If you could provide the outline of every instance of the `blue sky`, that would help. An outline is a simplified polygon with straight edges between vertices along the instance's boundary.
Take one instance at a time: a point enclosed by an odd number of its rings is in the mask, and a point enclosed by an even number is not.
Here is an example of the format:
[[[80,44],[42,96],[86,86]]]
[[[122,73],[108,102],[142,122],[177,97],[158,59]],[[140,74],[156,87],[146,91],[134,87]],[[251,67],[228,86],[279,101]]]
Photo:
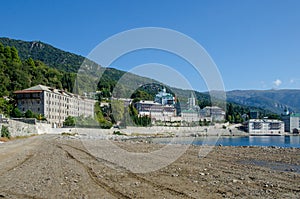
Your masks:
[[[1,1],[1,10],[0,15],[1,19],[0,37],[7,37],[29,41],[36,40],[42,41],[64,50],[86,56],[101,42],[113,35],[132,28],[151,27],[160,27],[173,29],[189,36],[203,46],[217,65],[223,79],[226,90],[243,89],[280,89],[289,88],[300,89],[300,0],[213,0],[177,1],[173,0],[129,1],[123,0],[119,1],[109,0],[94,1],[64,0],[43,1],[35,0],[11,0],[9,1]],[[137,65],[156,62],[168,65],[181,73],[190,80],[194,88],[201,91],[207,90],[204,83],[195,73],[187,63],[174,56],[154,51],[145,51],[143,52],[131,53],[117,60],[113,65],[118,68],[126,71]]]

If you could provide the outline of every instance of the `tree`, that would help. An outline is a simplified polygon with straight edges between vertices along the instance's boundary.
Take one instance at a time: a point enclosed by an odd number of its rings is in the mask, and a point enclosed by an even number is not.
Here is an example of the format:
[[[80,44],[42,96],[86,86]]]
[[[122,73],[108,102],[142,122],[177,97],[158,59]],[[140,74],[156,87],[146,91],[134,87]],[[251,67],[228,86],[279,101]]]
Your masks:
[[[67,126],[74,127],[76,123],[75,118],[71,116],[68,116],[63,123],[64,126]]]
[[[13,105],[7,100],[3,98],[0,98],[0,113],[2,113],[6,115],[10,115],[12,111],[13,107]]]
[[[113,113],[114,120],[119,121],[121,121],[124,115],[124,103],[122,101],[116,100],[112,100],[111,103],[112,115]]]
[[[31,110],[27,110],[25,113],[25,117],[28,118],[35,118],[35,115]]]
[[[15,47],[11,47],[11,57],[12,61],[19,63],[21,63],[21,61],[19,57],[17,49]]]
[[[15,107],[12,112],[11,116],[15,118],[21,118],[23,115],[21,111],[16,107]]]

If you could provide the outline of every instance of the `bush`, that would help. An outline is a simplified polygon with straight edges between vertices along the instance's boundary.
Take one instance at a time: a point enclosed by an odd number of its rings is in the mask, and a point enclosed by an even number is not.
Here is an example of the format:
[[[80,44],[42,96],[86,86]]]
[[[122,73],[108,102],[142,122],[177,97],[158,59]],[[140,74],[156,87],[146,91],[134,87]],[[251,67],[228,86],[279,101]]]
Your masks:
[[[21,118],[23,115],[21,111],[17,108],[14,108],[11,114],[11,116],[17,118]]]
[[[116,135],[127,135],[123,133],[122,133],[119,131],[114,131],[113,134]]]
[[[76,125],[75,124],[76,122],[74,117],[70,116],[68,116],[63,123],[64,126],[68,126],[72,127]]]
[[[5,137],[9,139],[10,139],[11,136],[7,126],[2,126],[1,131],[1,137]]]
[[[27,110],[25,113],[25,117],[28,118],[36,118],[35,114],[30,110]]]

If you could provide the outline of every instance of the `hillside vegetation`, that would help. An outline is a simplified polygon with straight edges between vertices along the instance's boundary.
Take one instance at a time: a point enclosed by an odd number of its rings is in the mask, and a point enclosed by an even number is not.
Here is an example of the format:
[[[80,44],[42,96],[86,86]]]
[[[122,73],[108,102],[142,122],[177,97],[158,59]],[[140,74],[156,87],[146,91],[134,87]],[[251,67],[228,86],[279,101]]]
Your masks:
[[[26,60],[31,57],[33,60],[37,60],[41,61],[47,65],[62,71],[71,72],[77,72],[80,66],[83,62],[85,58],[82,56],[60,50],[50,45],[44,43],[40,41],[25,42],[21,40],[17,40],[6,38],[0,38],[0,42],[5,46],[12,46],[18,49],[20,58],[22,60]]]
[[[49,67],[41,61],[30,58],[25,60],[21,60],[18,54],[18,50],[14,47],[5,46],[0,43],[0,78],[1,82],[0,87],[0,97],[7,96],[11,96],[13,91],[24,89],[38,84],[42,84],[62,89],[72,90],[75,78],[75,74],[70,73],[58,70],[54,68]]]

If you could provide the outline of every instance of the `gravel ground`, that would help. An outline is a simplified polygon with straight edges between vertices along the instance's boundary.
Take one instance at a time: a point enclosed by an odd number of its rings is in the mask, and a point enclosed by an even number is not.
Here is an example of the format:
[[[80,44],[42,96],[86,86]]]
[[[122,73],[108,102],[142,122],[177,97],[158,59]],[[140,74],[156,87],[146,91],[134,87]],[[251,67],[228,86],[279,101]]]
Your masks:
[[[0,198],[300,198],[300,149],[290,148],[250,147],[214,147],[207,156],[199,158],[198,153],[202,146],[190,146],[186,152],[173,163],[163,168],[149,173],[141,174],[132,173],[126,168],[102,158],[96,157],[87,150],[79,139],[67,136],[53,135],[41,135],[0,144]],[[128,141],[112,141],[115,145],[132,152],[149,152],[157,150],[163,147],[162,145],[130,140]]]

